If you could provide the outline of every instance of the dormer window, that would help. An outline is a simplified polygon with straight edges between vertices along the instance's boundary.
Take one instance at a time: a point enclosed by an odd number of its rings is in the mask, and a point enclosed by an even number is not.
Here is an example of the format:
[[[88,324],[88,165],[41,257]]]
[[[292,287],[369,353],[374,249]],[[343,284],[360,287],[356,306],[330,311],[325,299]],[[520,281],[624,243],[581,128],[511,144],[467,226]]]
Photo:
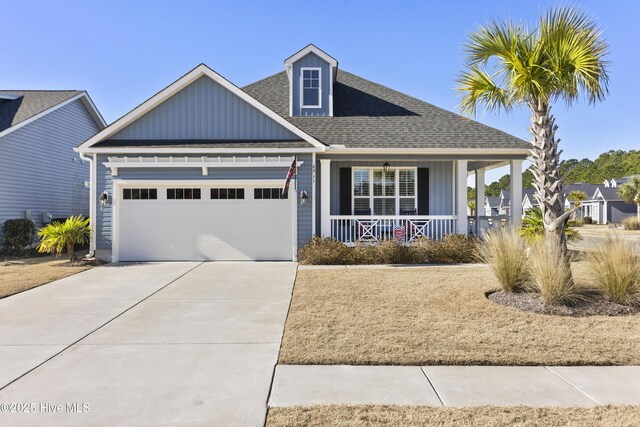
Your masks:
[[[321,108],[321,67],[302,67],[301,70],[301,106],[304,108]]]

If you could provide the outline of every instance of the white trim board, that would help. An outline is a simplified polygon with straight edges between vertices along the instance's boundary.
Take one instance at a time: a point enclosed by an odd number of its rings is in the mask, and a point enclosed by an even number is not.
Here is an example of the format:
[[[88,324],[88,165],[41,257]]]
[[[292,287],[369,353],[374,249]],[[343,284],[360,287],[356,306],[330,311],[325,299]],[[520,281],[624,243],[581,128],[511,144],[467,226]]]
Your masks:
[[[326,145],[304,132],[226,79],[204,64],[201,64],[153,96],[77,147],[75,151],[84,152],[96,152],[96,149],[90,149],[94,144],[107,139],[155,108],[200,78],[207,77],[217,83],[279,124],[317,148],[325,149]]]
[[[100,129],[105,129],[106,123],[97,109],[95,105],[84,90],[83,92],[57,104],[19,123],[0,132],[0,138],[31,123],[50,113],[59,109],[77,100],[81,100],[81,101]]]
[[[209,158],[205,156],[196,158],[180,157],[163,157],[147,158],[139,157],[127,158],[109,157],[107,162],[101,163],[106,167],[110,169],[112,176],[117,176],[119,168],[193,168],[202,169],[202,175],[208,175],[208,168],[289,168],[293,160],[292,158],[286,159],[259,157],[254,157],[238,158],[234,157],[218,158]],[[298,168],[305,162],[297,160],[296,164]]]
[[[293,64],[310,53],[312,53],[316,55],[326,62],[332,67],[338,67],[338,61],[316,46],[312,44],[308,45],[291,56],[284,61],[285,66],[293,66]]]

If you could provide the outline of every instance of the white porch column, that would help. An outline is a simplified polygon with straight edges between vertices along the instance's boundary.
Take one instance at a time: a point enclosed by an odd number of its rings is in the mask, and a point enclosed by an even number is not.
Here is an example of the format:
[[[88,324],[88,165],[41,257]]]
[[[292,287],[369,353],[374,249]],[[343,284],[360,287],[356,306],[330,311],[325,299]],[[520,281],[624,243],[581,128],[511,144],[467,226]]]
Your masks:
[[[320,221],[321,229],[321,237],[331,237],[331,223],[330,219],[331,209],[330,205],[331,201],[330,184],[330,169],[331,159],[320,159],[320,200],[321,210],[320,214],[321,222]]]
[[[476,218],[480,216],[484,216],[485,192],[485,169],[478,169],[475,174],[476,196]]]
[[[520,227],[522,219],[522,160],[510,160],[511,206],[511,213],[510,222],[515,227]]]
[[[456,223],[456,234],[467,234],[468,228],[467,210],[468,206],[467,195],[467,179],[468,175],[467,170],[467,160],[456,160],[455,169],[456,167],[456,178],[455,182],[456,192],[456,214],[457,218]]]

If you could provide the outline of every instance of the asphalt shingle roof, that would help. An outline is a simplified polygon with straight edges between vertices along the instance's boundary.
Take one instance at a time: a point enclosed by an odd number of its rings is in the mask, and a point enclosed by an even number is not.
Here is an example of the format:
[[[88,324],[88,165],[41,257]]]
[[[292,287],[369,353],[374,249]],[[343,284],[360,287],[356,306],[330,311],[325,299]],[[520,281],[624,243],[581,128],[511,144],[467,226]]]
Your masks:
[[[585,193],[589,197],[586,199],[591,199],[595,192],[598,187],[602,187],[601,185],[584,183],[575,183],[571,184],[566,184],[564,194],[567,195],[575,191],[579,191]]]
[[[598,188],[600,192],[605,200],[621,200],[622,198],[618,193],[620,188],[618,187],[610,187],[598,186]]]
[[[350,148],[530,148],[530,144],[514,136],[381,85],[342,70],[338,70],[334,90],[334,116],[289,117],[289,83],[286,73],[282,72],[249,85],[242,89],[293,124],[327,145],[343,145]]]
[[[49,91],[27,90],[0,90],[0,93],[21,96],[15,100],[0,100],[0,131],[3,131],[24,121],[56,105],[82,93],[82,91],[72,90],[67,90],[61,91],[55,90]]]

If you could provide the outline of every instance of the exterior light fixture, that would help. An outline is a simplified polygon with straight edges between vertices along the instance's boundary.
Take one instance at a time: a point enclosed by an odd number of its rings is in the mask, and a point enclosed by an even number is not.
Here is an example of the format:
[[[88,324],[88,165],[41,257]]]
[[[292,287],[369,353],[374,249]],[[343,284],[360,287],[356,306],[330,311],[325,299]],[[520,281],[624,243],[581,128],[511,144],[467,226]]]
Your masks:
[[[383,170],[385,174],[388,174],[390,172],[390,168],[391,168],[389,163],[387,162],[385,162],[383,166]]]
[[[99,200],[101,206],[106,206],[108,202],[109,196],[107,192],[104,192],[100,195]]]
[[[303,189],[300,193],[300,204],[302,205],[306,205],[308,200],[308,195],[306,191],[304,190]]]

